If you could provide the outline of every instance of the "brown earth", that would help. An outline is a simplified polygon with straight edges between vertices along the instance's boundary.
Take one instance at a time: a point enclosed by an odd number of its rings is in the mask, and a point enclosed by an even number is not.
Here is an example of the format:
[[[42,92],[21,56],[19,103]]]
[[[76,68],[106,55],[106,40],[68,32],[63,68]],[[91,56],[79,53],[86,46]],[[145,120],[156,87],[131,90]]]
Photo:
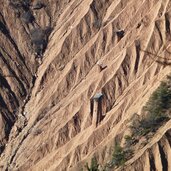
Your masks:
[[[42,1],[46,6],[38,10],[33,10],[30,6],[28,10],[34,14],[35,19],[32,23],[26,24],[21,17],[24,10],[20,10],[20,16],[7,0],[0,0],[0,131],[0,150],[1,154],[0,163],[2,170],[17,170],[21,171],[50,170],[61,171],[72,170],[77,171],[95,155],[101,165],[110,159],[115,137],[127,130],[127,124],[130,118],[136,113],[140,114],[143,106],[160,83],[170,72],[171,58],[171,0],[165,0],[54,0]],[[133,158],[127,162],[126,170],[149,170],[153,167],[160,171],[168,162],[166,169],[171,170],[169,159],[171,155],[170,144],[170,134],[171,124],[169,121],[144,148],[139,150]],[[48,43],[42,58],[42,63],[38,62],[35,58],[30,35],[31,31],[34,27],[44,29],[51,27],[52,31],[48,39]],[[103,95],[98,107],[95,99],[93,109],[93,96],[100,91]],[[96,114],[101,115],[96,120]]]

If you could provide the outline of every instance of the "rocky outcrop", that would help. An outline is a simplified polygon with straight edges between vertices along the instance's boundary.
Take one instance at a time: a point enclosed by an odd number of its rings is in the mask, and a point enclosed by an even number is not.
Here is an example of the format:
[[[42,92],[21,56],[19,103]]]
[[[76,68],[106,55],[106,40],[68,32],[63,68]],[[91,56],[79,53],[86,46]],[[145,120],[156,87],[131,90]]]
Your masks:
[[[0,122],[1,128],[0,140],[2,145],[0,162],[2,169],[25,170],[78,170],[89,159],[95,154],[102,165],[109,157],[114,138],[127,129],[126,123],[136,112],[140,113],[142,107],[166,75],[170,73],[171,33],[171,1],[147,0],[142,1],[132,0],[61,0],[40,1],[44,4],[39,10],[34,8],[36,2],[26,1],[26,5],[21,5],[22,1],[12,1],[21,4],[16,8],[7,1],[3,1],[0,6],[0,102]],[[165,129],[166,134],[144,153],[135,163],[139,163],[137,167],[144,169],[140,166],[146,158],[148,171],[150,167],[161,168],[167,160],[162,157],[166,152],[165,148],[169,149],[166,136],[170,135],[168,125]],[[35,28],[41,29],[48,37],[42,53],[35,56],[35,39],[31,36]],[[100,91],[103,95],[100,111],[102,117],[96,125],[92,123],[93,116],[91,103],[91,99]],[[154,151],[156,147],[161,156],[160,164],[156,162]],[[99,71],[99,63],[105,68]],[[29,11],[32,19],[24,13]],[[46,32],[47,28],[50,28],[50,32]],[[131,168],[137,168],[132,164]],[[37,60],[39,56],[41,61]]]

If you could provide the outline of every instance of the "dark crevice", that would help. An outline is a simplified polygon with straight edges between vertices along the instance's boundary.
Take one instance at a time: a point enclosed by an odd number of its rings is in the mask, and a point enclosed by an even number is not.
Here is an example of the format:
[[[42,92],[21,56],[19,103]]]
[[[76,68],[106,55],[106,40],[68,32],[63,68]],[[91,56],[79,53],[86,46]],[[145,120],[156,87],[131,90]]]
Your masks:
[[[156,171],[155,163],[154,160],[155,162],[154,158],[154,157],[151,151],[150,151],[149,155],[150,165],[150,171]]]
[[[134,70],[136,74],[137,73],[139,64],[140,56],[140,44],[138,43],[137,42],[135,46],[136,48],[136,58]]]
[[[0,93],[0,107],[4,109],[8,109],[7,105],[3,99]]]
[[[15,121],[13,120],[8,119],[7,121],[6,119],[5,130],[5,134],[7,141],[8,141],[10,133]],[[11,114],[11,116],[12,116],[12,115]]]
[[[156,21],[155,25],[159,34],[161,42],[162,45],[163,43],[163,39],[162,34],[158,25]]]
[[[171,34],[170,24],[168,12],[167,14],[166,12],[165,17],[165,21],[166,33]]]
[[[92,118],[93,116],[94,103],[93,99],[90,99],[90,114]]]
[[[103,51],[105,51],[106,44],[107,40],[107,34],[105,33],[103,33],[103,37],[102,46]]]
[[[129,60],[128,62],[129,57],[126,53],[125,59],[124,57],[124,62],[123,60],[121,67],[122,65],[123,72],[125,77],[128,76],[129,68]]]
[[[2,21],[0,21],[0,30],[4,35],[8,35],[9,33],[9,32],[6,28],[6,27]]]
[[[168,141],[171,148],[171,132],[167,131],[165,135],[166,135]]]
[[[162,165],[163,170],[162,168],[163,171],[168,171],[168,162],[166,156],[166,155],[163,148],[161,144],[159,142],[159,148]]]
[[[103,111],[102,103],[102,99],[99,99],[98,103],[98,107],[97,112],[98,110],[97,115],[97,123],[95,124],[99,124],[104,118],[102,111]]]
[[[117,76],[118,82],[118,86],[119,84],[120,89],[122,89],[122,82],[120,78],[118,77]]]

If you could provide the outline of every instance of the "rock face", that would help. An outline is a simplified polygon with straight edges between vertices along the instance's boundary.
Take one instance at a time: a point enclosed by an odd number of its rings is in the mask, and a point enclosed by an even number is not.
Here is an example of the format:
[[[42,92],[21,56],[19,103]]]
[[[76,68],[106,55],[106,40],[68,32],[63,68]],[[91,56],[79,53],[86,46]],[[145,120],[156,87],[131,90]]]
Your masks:
[[[0,151],[1,155],[0,162],[1,169],[26,171],[27,170],[55,170],[59,171],[72,170],[79,170],[94,154],[102,164],[110,158],[110,151],[115,137],[127,129],[127,121],[136,113],[141,113],[141,109],[151,94],[157,87],[165,76],[170,73],[171,57],[171,0],[165,0],[61,0],[53,0],[41,1],[43,7],[35,10],[33,6],[37,2],[27,0],[23,1],[1,0],[0,7]],[[149,149],[144,149],[144,153],[139,153],[128,164],[127,170],[149,170],[155,168],[161,171],[167,161],[167,169],[171,170],[169,160],[171,154],[170,147],[170,133],[171,125],[169,121],[160,136],[155,137],[155,144],[149,144]],[[33,42],[32,31],[38,29],[45,34],[43,41]],[[92,99],[99,92],[103,94],[100,105],[93,106]],[[96,124],[92,124],[95,108],[102,115]],[[99,65],[104,67],[99,70]]]

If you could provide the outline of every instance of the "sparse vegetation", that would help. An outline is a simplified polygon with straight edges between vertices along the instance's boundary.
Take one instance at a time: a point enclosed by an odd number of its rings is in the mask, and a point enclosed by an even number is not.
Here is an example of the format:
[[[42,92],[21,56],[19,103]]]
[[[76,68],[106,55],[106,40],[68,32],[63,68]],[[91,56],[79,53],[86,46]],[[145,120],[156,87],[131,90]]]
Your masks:
[[[108,165],[109,169],[110,168],[116,167],[123,166],[125,163],[130,157],[132,153],[133,152],[129,149],[124,148],[122,147],[118,144],[116,144],[114,150],[112,157],[112,159],[110,163]]]
[[[167,117],[166,115],[166,111],[171,108],[171,88],[170,81],[166,81],[168,82],[162,82],[158,89],[154,92],[147,103],[145,107],[144,106],[145,111],[147,111],[149,115],[149,119],[157,120],[158,119],[162,117]]]
[[[164,82],[162,82],[160,86],[157,89],[152,95],[147,103],[143,109],[146,114],[146,116],[138,122],[137,121],[133,122],[133,123],[131,127],[133,134],[133,136],[143,136],[149,133],[150,132],[156,132],[159,127],[161,127],[161,125],[169,119],[169,111],[171,108],[171,85],[170,81],[171,81],[170,77],[168,77],[168,80]]]
[[[145,142],[140,142],[139,139],[144,136],[145,140],[153,136],[153,135],[164,123],[170,119],[171,105],[171,76],[167,76],[167,81],[161,83],[159,87],[157,89],[151,96],[149,100],[144,107],[143,110],[144,117],[141,119],[137,119],[132,121],[131,131],[131,135],[127,135],[123,138],[125,138],[125,143],[124,147],[122,147],[118,144],[115,145],[114,150],[111,161],[105,165],[105,169],[102,169],[103,171],[111,168],[123,166],[127,160],[129,160],[133,155],[133,146],[137,144],[137,143],[141,144]],[[93,161],[92,159],[92,162],[90,166],[86,165],[87,169],[87,171],[99,171],[98,167],[97,160]]]
[[[96,158],[95,157],[91,159],[91,163],[89,167],[88,163],[86,163],[85,167],[87,171],[101,171],[99,169],[99,165]]]
[[[139,142],[139,139],[144,136],[147,139],[157,131],[164,123],[170,119],[171,103],[171,78],[169,75],[167,78],[167,81],[161,83],[159,87],[156,90],[151,96],[149,100],[146,104],[143,109],[143,112],[145,115],[142,119],[138,120],[134,120],[131,127],[132,135],[129,135],[125,136],[125,141],[126,139],[125,146],[128,147],[134,145]]]
[[[123,138],[125,138],[125,143],[126,141],[125,145],[126,147],[130,147],[130,146],[135,144],[139,141],[133,137],[129,135],[127,135]]]

